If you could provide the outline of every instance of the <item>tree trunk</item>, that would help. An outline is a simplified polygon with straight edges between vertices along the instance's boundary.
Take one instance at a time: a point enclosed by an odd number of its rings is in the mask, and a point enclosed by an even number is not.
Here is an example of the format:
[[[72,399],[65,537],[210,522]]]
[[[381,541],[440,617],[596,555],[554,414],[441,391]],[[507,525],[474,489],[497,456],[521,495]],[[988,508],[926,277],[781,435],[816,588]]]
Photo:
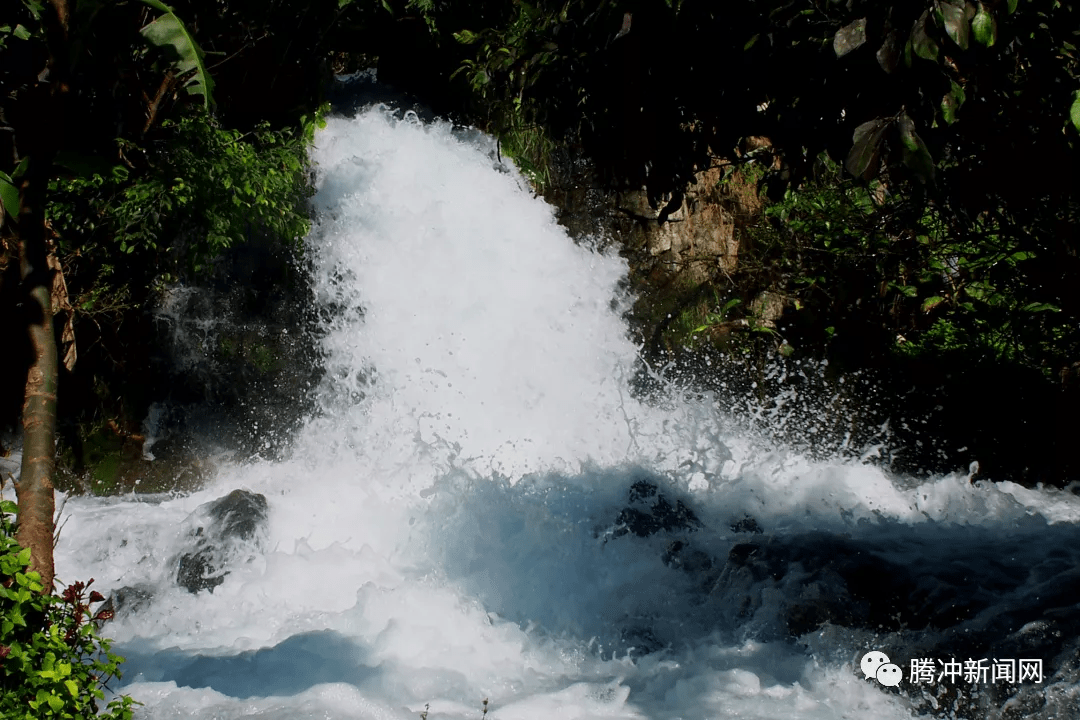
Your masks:
[[[20,156],[29,158],[28,168],[20,184],[20,206],[16,231],[19,242],[24,318],[31,343],[32,354],[28,370],[22,418],[24,434],[21,474],[16,487],[18,510],[16,540],[31,551],[31,569],[41,574],[44,593],[53,591],[54,567],[53,553],[55,500],[52,480],[55,467],[55,446],[58,364],[52,312],[52,273],[47,260],[45,209],[49,176],[54,159],[62,143],[68,63],[69,0],[50,0],[51,11],[41,13],[48,56],[46,70],[21,100],[18,121],[12,123]]]
[[[44,188],[38,185],[47,182],[47,169],[32,160],[28,175],[21,188],[21,208],[18,226],[25,323],[31,340],[32,356],[27,378],[22,418],[24,434],[21,473],[16,488],[18,503],[18,526],[16,538],[21,546],[31,549],[31,569],[41,574],[44,592],[52,592],[54,572],[53,549],[55,503],[52,480],[55,464],[55,445],[58,363],[53,321],[51,292],[52,280],[47,258],[44,219]]]

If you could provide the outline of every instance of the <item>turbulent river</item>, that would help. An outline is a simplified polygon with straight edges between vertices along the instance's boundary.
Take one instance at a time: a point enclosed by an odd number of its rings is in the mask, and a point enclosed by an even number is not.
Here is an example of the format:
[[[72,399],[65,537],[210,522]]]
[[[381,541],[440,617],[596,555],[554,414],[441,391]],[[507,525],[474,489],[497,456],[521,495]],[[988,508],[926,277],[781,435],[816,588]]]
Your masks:
[[[643,369],[625,323],[624,261],[571,240],[514,171],[503,167],[489,138],[375,107],[331,122],[316,137],[318,223],[307,243],[320,313],[324,373],[312,413],[284,452],[267,442],[266,457],[222,467],[206,487],[186,496],[69,497],[57,554],[58,576],[67,580],[96,578],[95,587],[122,600],[106,631],[128,661],[120,690],[142,702],[139,718],[442,719],[741,718],[1078,717],[1074,619],[1080,591],[1080,500],[1073,493],[970,480],[968,472],[923,479],[903,478],[857,460],[822,461],[765,441],[735,421],[715,397],[678,390],[642,401],[633,380]],[[178,582],[178,568],[209,533],[209,504],[239,488],[266,501],[219,568],[203,567],[216,581],[193,593]],[[890,680],[864,661],[867,652],[883,652],[897,669]]]

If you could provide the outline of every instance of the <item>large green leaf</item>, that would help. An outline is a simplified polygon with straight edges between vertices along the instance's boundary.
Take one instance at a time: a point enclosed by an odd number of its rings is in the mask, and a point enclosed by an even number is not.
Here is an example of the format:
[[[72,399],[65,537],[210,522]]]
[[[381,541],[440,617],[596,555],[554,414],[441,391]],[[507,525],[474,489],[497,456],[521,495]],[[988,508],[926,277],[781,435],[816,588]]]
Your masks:
[[[4,212],[8,213],[13,219],[17,219],[20,208],[20,195],[18,187],[15,183],[27,170],[29,163],[29,156],[24,156],[10,175],[0,172],[0,220],[2,220]]]
[[[867,19],[863,17],[839,29],[834,35],[833,44],[835,54],[839,59],[861,46],[866,42],[866,33]]]
[[[42,20],[42,16],[44,12],[44,3],[40,0],[23,0],[23,5],[32,15],[36,21],[40,23]]]
[[[140,0],[144,3],[162,13],[158,18],[142,28],[141,32],[148,42],[165,51],[179,76],[191,74],[191,78],[184,87],[189,93],[203,97],[204,106],[208,108],[213,102],[212,94],[213,82],[206,67],[202,50],[196,42],[190,32],[171,7],[157,0]]]
[[[938,296],[927,297],[922,303],[921,306],[922,311],[929,313],[932,309],[945,302],[945,298]]]
[[[961,49],[966,50],[969,44],[970,24],[965,12],[965,3],[961,0],[943,0],[938,7],[947,34]]]
[[[939,48],[937,42],[927,33],[927,24],[929,17],[929,11],[925,11],[915,23],[912,29],[910,40],[911,46],[916,55],[928,60],[935,61],[938,59]]]
[[[995,44],[997,37],[997,25],[994,17],[980,2],[978,11],[971,23],[972,32],[977,42],[986,47],[991,47]]]
[[[1080,131],[1080,92],[1077,92],[1074,101],[1071,106],[1070,111],[1070,118],[1075,127]]]
[[[952,80],[950,92],[943,97],[941,104],[942,115],[947,124],[951,124],[955,122],[958,109],[962,105],[966,98],[966,94],[962,86]]]
[[[0,172],[0,207],[0,220],[2,220],[2,213],[5,212],[14,219],[17,219],[19,208],[19,191],[7,174]]]
[[[885,131],[891,122],[886,119],[875,119],[862,124],[855,129],[853,136],[853,144],[845,162],[845,167],[851,174],[864,180],[871,180],[877,173],[881,142]]]

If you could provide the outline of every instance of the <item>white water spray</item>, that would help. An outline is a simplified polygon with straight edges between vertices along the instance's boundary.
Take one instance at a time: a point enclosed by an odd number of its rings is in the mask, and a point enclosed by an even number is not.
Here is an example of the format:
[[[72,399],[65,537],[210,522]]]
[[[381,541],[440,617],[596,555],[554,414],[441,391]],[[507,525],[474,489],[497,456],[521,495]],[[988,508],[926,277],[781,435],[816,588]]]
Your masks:
[[[872,466],[813,462],[779,449],[767,451],[737,432],[708,398],[691,402],[674,394],[658,407],[634,399],[629,380],[639,362],[622,318],[624,262],[573,243],[516,175],[497,164],[489,139],[374,108],[351,119],[333,119],[316,139],[318,225],[308,241],[319,303],[328,319],[324,344],[326,371],[316,414],[298,434],[290,460],[256,462],[222,471],[209,487],[185,498],[73,498],[58,555],[58,573],[67,580],[94,576],[102,589],[137,588],[143,601],[107,628],[129,660],[123,689],[144,703],[143,718],[480,718],[486,697],[490,720],[569,718],[904,718],[912,713],[903,698],[863,679],[851,662],[868,649],[840,633],[819,656],[780,637],[765,605],[753,616],[739,616],[733,595],[663,561],[667,540],[609,533],[633,482],[645,476],[673,496],[692,500],[703,523],[696,546],[721,561],[734,541],[730,524],[748,515],[770,532],[829,530],[853,533],[881,521],[903,528],[946,521],[972,527],[1079,521],[1080,505],[1073,496],[969,484],[961,474],[924,483],[896,481]],[[271,510],[263,553],[235,565],[215,592],[189,593],[175,583],[176,558],[185,541],[184,521],[195,508],[238,487],[266,495]]]

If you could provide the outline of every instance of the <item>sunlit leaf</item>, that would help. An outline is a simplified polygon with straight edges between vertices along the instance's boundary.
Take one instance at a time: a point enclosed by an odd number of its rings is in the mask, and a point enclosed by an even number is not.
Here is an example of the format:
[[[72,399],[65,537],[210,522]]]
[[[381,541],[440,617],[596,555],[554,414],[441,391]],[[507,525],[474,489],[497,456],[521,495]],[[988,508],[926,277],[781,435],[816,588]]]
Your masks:
[[[23,0],[23,4],[32,15],[36,21],[41,22],[44,10],[44,3],[40,0]]]
[[[943,0],[938,6],[946,32],[951,39],[962,49],[967,50],[969,43],[970,25],[965,13],[965,4],[960,0]]]
[[[950,92],[943,97],[941,104],[941,110],[946,123],[951,124],[955,122],[958,109],[966,99],[966,95],[963,87],[954,81],[951,81],[951,87]]]
[[[894,285],[895,289],[902,294],[907,297],[917,297],[917,289],[915,286],[907,285]]]
[[[159,17],[141,29],[141,33],[149,43],[164,50],[179,75],[194,74],[184,87],[188,92],[203,97],[204,106],[208,108],[213,103],[212,92],[214,84],[205,65],[203,52],[185,25],[171,8],[158,0],[140,0],[145,4],[161,12]]]
[[[980,3],[978,11],[971,23],[972,32],[977,42],[986,47],[991,47],[995,44],[997,36],[997,28],[996,21],[993,15]]]
[[[839,58],[843,57],[866,43],[866,32],[867,20],[864,16],[838,30],[834,36],[833,41],[833,46],[835,54]]]
[[[1057,306],[1050,303],[1029,303],[1022,308],[1026,312],[1060,312],[1060,308]]]
[[[921,306],[922,312],[929,312],[936,307],[945,301],[945,298],[938,296],[932,296],[934,297],[929,297],[924,300]]]
[[[1080,131],[1080,93],[1078,91],[1070,109],[1070,118],[1074,126]]]
[[[19,210],[19,190],[13,183],[8,175],[0,172],[0,206],[2,206],[2,210],[16,220]]]
[[[30,159],[28,155],[23,157],[11,174],[10,179],[13,181],[17,180],[25,174],[29,166]]]

